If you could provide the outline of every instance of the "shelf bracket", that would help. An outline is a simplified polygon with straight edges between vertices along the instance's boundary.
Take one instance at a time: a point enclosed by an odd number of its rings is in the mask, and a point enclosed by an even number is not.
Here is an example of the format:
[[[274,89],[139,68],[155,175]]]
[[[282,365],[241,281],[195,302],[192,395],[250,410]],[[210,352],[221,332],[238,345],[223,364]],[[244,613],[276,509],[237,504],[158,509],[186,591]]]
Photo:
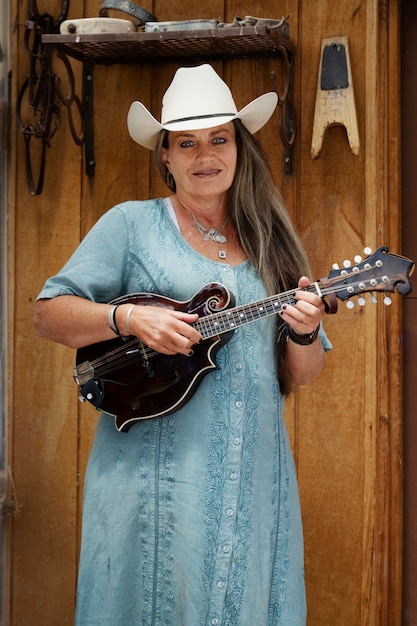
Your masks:
[[[93,69],[94,65],[92,61],[88,60],[83,63],[83,91],[84,113],[84,138],[85,144],[84,148],[85,152],[85,161],[86,175],[90,177],[94,176],[95,170],[94,145],[94,127],[93,104]]]

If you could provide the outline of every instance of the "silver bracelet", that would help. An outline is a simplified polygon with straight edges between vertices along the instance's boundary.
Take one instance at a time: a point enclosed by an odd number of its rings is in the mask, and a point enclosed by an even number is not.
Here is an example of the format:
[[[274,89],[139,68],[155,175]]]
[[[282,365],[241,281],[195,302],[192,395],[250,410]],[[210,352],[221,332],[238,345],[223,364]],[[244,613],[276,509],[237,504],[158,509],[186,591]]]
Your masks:
[[[115,322],[115,316],[116,310],[118,305],[114,305],[109,309],[108,316],[108,323],[110,328],[116,335],[120,335],[120,334]]]
[[[128,310],[126,316],[125,324],[126,328],[126,334],[128,335],[132,334],[130,332],[130,328],[129,324],[131,315],[135,307],[135,306],[133,303]]]

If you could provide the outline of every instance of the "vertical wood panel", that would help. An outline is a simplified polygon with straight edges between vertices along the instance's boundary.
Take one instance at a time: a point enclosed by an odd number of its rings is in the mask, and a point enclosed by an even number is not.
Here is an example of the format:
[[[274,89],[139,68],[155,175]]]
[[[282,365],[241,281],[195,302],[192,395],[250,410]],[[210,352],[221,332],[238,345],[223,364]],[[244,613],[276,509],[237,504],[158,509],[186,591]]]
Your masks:
[[[72,623],[73,592],[76,578],[76,537],[75,512],[77,492],[77,437],[76,400],[70,378],[73,355],[68,349],[42,341],[34,337],[32,321],[34,300],[47,276],[58,270],[62,259],[70,254],[79,241],[79,210],[80,166],[79,152],[71,138],[63,109],[61,115],[62,123],[47,152],[44,191],[40,196],[32,197],[28,192],[25,171],[25,154],[23,137],[13,124],[16,171],[15,239],[11,241],[14,259],[13,293],[14,336],[12,348],[13,360],[10,376],[12,383],[12,399],[10,405],[13,439],[11,446],[10,463],[16,491],[18,511],[12,523],[11,542],[11,597],[10,624],[16,625],[34,623],[49,626]],[[14,30],[14,42],[17,53],[13,71],[15,90],[19,88],[28,71],[28,58],[23,49],[23,27]],[[23,24],[27,18],[27,3],[20,3],[17,15],[18,23]],[[52,14],[57,15],[58,3],[52,2],[48,8]]]
[[[382,539],[378,553],[378,624],[401,624],[402,540],[403,521],[402,510],[403,451],[402,444],[402,333],[401,325],[402,313],[402,300],[395,298],[392,306],[383,310],[378,338],[379,344],[379,375],[380,387],[387,390],[379,409],[381,433],[378,449],[378,485],[380,494],[378,512],[378,534]],[[380,83],[385,107],[380,117],[382,142],[380,153],[380,187],[384,186],[386,195],[384,203],[379,206],[379,221],[384,224],[384,231],[391,249],[400,250],[401,216],[399,211],[401,174],[400,169],[400,64],[399,13],[397,2],[387,0],[381,3],[379,14],[380,42]]]
[[[375,314],[370,305],[365,312],[357,308],[351,313],[341,304],[337,317],[325,319],[325,327],[334,345],[322,375],[315,383],[298,394],[298,464],[306,547],[306,575],[310,626],[337,624],[343,626],[362,624],[361,605],[363,502],[365,486],[363,436],[367,400],[363,387],[367,365],[366,356],[373,347],[367,340],[368,329],[375,325]],[[340,264],[362,251],[366,241],[364,194],[364,152],[356,157],[351,151],[344,127],[329,127],[324,135],[320,159],[312,161],[310,156],[314,117],[314,110],[322,39],[344,35],[348,36],[360,137],[363,142],[365,97],[364,73],[358,69],[359,61],[363,56],[366,36],[364,4],[358,8],[354,2],[344,2],[334,11],[330,2],[321,2],[319,6],[302,2],[300,35],[302,116],[300,123],[300,231],[310,256],[315,276],[327,275],[334,261]]]

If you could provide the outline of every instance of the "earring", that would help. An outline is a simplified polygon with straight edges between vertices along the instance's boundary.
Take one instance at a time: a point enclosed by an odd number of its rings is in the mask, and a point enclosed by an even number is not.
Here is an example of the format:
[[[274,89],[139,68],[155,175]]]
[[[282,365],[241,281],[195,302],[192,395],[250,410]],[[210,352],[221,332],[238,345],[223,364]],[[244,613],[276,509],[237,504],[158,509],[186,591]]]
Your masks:
[[[171,189],[174,189],[175,185],[175,182],[173,176],[171,172],[167,170],[166,177],[166,182],[167,186]]]

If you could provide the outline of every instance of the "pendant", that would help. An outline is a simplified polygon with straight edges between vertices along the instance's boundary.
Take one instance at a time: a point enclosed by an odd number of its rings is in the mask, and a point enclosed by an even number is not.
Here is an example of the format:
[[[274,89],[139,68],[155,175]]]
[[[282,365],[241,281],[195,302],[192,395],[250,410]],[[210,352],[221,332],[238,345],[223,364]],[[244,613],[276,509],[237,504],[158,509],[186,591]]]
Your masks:
[[[226,251],[222,249],[218,251],[218,255],[220,259],[226,259]]]
[[[227,240],[228,239],[217,230],[215,229],[211,229],[205,234],[204,239],[205,241],[212,240],[217,243],[221,244],[226,242]]]

